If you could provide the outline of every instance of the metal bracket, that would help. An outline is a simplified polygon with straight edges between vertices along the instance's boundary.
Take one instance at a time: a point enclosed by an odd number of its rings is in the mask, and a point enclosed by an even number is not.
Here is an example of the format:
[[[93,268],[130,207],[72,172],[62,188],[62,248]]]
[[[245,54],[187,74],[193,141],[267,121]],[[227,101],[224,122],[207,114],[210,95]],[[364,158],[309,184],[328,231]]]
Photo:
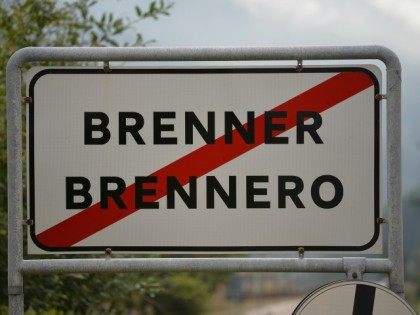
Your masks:
[[[109,61],[104,61],[103,68],[103,69],[105,73],[109,73],[110,71],[110,66]]]
[[[375,95],[375,100],[379,101],[384,100],[388,99],[387,98],[387,95],[385,94],[381,94],[379,93]]]
[[[303,61],[302,59],[298,59],[297,62],[296,70],[297,72],[301,72],[303,69]]]
[[[388,220],[384,218],[380,217],[378,218],[377,218],[376,222],[379,224],[384,224],[388,223]]]
[[[298,250],[298,254],[299,258],[304,258],[304,254],[305,252],[304,247],[299,247]]]
[[[105,255],[107,259],[111,258],[112,253],[112,249],[110,248],[106,248],[105,251]]]
[[[24,292],[23,287],[24,286],[8,286],[8,295],[23,295]]]
[[[34,224],[34,220],[30,218],[29,218],[25,220],[23,220],[23,224],[25,225],[32,226]]]
[[[31,97],[27,96],[23,96],[25,97],[22,97],[22,103],[25,104],[29,104],[33,102],[31,101],[33,101]]]
[[[347,280],[362,280],[366,267],[366,258],[362,257],[344,257],[343,260],[343,268],[346,272]]]

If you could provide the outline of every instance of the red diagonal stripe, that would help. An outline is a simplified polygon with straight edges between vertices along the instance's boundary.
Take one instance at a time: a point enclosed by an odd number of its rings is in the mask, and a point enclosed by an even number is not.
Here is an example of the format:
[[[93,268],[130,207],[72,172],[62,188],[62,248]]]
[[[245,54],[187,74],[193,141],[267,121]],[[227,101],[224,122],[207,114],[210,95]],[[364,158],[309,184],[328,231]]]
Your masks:
[[[264,114],[255,118],[255,144],[245,144],[236,130],[233,134],[233,144],[225,144],[224,136],[219,137],[214,144],[207,144],[149,175],[157,177],[156,191],[156,195],[144,199],[148,201],[156,201],[166,195],[166,176],[176,176],[179,182],[184,185],[188,183],[190,176],[202,176],[258,146],[264,143]],[[137,210],[134,205],[134,184],[128,186],[122,197],[128,209],[119,209],[113,202],[109,202],[109,209],[101,209],[99,202],[38,234],[37,239],[46,247],[69,247],[105,228],[133,213]],[[275,107],[270,111],[288,111],[288,116],[281,121],[286,124],[286,131],[296,126],[296,111],[314,111],[320,113],[373,85],[371,78],[364,72],[344,72],[336,75],[286,102]],[[273,134],[278,135],[285,131],[277,131]]]

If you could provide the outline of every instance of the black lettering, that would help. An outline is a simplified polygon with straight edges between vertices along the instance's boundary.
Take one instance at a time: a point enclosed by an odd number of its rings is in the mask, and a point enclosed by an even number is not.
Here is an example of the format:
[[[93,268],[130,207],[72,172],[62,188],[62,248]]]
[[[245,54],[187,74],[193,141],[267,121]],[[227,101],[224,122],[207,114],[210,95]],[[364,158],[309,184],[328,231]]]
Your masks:
[[[189,188],[190,192],[189,194],[184,190],[183,185],[179,182],[175,176],[167,176],[167,209],[175,209],[175,190],[181,198],[189,209],[197,209],[197,177],[193,176],[189,177]]]
[[[341,201],[343,197],[343,186],[340,180],[334,176],[330,175],[324,175],[317,178],[313,183],[311,189],[311,195],[313,200],[315,204],[321,208],[330,209],[336,207]],[[320,193],[320,186],[325,183],[331,183],[334,187],[335,192],[334,196],[330,201],[326,201],[321,198]]]
[[[137,144],[145,144],[145,143],[141,136],[139,132],[144,125],[144,120],[143,116],[139,113],[135,112],[119,112],[119,145],[123,145],[127,144],[127,133],[130,133]],[[134,120],[134,124],[130,125],[127,124],[127,119],[131,119]]]
[[[193,144],[193,127],[197,130],[203,139],[207,144],[214,144],[215,140],[215,112],[207,112],[207,130],[203,125],[197,117],[194,112],[185,112],[185,144]]]
[[[207,209],[214,209],[215,205],[215,191],[226,205],[229,209],[236,208],[236,176],[229,176],[229,194],[224,190],[220,183],[215,176],[206,176],[206,189]]]
[[[175,137],[162,137],[162,132],[165,131],[174,131],[174,125],[172,124],[164,124],[162,123],[162,119],[173,119],[177,116],[175,112],[154,112],[153,114],[154,128],[154,144],[177,144],[177,138]]]
[[[305,207],[299,197],[299,194],[303,191],[304,187],[303,181],[300,177],[296,176],[278,176],[278,208],[286,208],[286,197],[289,196],[297,208],[305,208]],[[287,188],[287,183],[293,183],[295,187],[291,188]]]
[[[241,122],[233,112],[229,111],[225,113],[225,143],[229,144],[233,144],[233,126],[246,144],[253,144],[255,141],[255,123],[254,119],[255,115],[254,112],[250,111],[247,112],[247,127],[243,126]]]
[[[89,207],[92,203],[92,197],[89,192],[91,186],[90,182],[87,178],[83,177],[66,177],[66,209],[85,209]],[[74,201],[75,196],[83,197],[83,201],[79,202]],[[77,189],[76,190],[75,185],[81,185],[81,188]]]
[[[269,180],[268,176],[246,176],[246,190],[247,208],[251,209],[252,208],[270,208],[270,202],[268,201],[255,201],[254,195],[267,195],[267,189],[265,188],[258,188],[254,187],[254,184],[260,182],[265,183]]]
[[[284,131],[285,129],[285,124],[274,123],[273,120],[275,118],[287,118],[287,112],[279,111],[267,111],[269,112],[265,112],[264,118],[265,122],[265,143],[268,144],[287,144],[288,142],[288,138],[286,137],[279,137],[273,136],[273,131]]]
[[[127,208],[122,199],[121,195],[125,190],[126,186],[124,180],[118,177],[100,177],[100,207],[103,209],[108,209],[109,205],[108,198],[112,198],[116,205],[121,209],[125,209]],[[116,189],[110,189],[109,184],[116,184]]]
[[[158,202],[154,202],[146,201],[144,200],[143,196],[155,196],[156,194],[156,189],[145,188],[142,186],[146,183],[157,183],[157,178],[156,176],[152,176],[144,177],[138,176],[140,177],[135,177],[135,192],[136,190],[135,197],[135,203],[136,209],[157,209],[159,208],[159,204]]]
[[[101,112],[84,112],[84,145],[100,145],[105,144],[111,139],[111,134],[107,127],[109,123],[109,117],[105,113]],[[93,137],[93,133],[96,131],[102,134],[100,137]],[[101,122],[98,124],[94,124],[92,120],[98,120]]]
[[[297,112],[297,144],[304,144],[304,132],[308,132],[316,144],[323,144],[323,142],[316,130],[320,128],[322,124],[322,116],[318,112],[308,111],[304,111],[300,112]],[[304,121],[308,118],[313,118],[313,124],[306,125]]]

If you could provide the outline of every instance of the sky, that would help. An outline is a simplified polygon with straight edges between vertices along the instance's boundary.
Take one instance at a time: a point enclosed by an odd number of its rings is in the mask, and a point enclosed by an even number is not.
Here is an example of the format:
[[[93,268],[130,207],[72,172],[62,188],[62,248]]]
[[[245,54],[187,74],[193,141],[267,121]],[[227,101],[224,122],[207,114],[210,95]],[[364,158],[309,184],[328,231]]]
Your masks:
[[[144,21],[137,25],[145,39],[154,39],[158,41],[150,46],[297,46],[320,45],[383,45],[393,50],[400,58],[402,65],[402,121],[403,193],[408,194],[420,185],[420,96],[415,95],[420,86],[420,19],[418,13],[420,9],[420,1],[415,0],[243,0],[176,0],[169,17],[164,17],[156,21]],[[96,10],[101,11],[113,11],[115,15],[134,16],[134,4],[144,5],[147,1],[123,0],[117,1],[107,0],[100,3]]]

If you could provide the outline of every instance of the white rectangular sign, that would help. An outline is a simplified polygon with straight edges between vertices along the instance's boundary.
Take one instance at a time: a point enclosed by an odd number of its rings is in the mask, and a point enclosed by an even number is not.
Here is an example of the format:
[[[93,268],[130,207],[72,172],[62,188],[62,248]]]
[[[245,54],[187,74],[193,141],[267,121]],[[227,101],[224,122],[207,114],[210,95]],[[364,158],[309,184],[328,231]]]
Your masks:
[[[44,251],[96,251],[110,248],[115,251],[258,251],[296,250],[299,246],[308,250],[339,251],[366,251],[379,241],[379,163],[380,129],[379,102],[374,98],[379,91],[379,81],[371,71],[361,67],[334,67],[307,68],[298,73],[294,68],[275,68],[165,69],[112,69],[106,73],[101,69],[47,68],[34,73],[29,84],[29,94],[32,100],[28,115],[29,187],[30,236],[35,245]]]

